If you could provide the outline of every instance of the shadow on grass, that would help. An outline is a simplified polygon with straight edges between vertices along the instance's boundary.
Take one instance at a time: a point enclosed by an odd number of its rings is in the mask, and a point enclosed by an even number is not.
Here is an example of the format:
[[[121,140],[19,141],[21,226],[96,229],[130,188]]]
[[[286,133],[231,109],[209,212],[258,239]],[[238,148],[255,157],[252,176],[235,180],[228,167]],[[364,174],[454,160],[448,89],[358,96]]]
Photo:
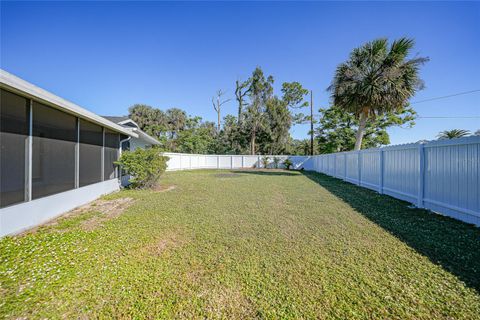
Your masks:
[[[278,169],[255,169],[243,170],[239,169],[241,170],[232,170],[232,172],[240,174],[251,174],[255,175],[272,176],[297,176],[300,174],[296,171],[290,171]]]
[[[385,195],[381,195],[371,190],[351,184],[323,174],[312,172],[303,172],[304,175],[344,201],[364,216],[401,240],[421,254],[428,257],[432,262],[442,266],[446,270],[455,275],[467,285],[480,293],[480,229],[468,224],[421,209],[409,208],[409,203]]]

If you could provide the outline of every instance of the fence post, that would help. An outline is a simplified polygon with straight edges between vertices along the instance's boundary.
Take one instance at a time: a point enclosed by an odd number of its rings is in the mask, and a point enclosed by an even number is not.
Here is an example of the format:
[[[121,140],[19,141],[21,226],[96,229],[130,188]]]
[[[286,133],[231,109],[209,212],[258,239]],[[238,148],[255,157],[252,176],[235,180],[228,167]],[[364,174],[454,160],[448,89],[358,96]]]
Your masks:
[[[358,185],[361,185],[361,172],[362,162],[362,158],[361,151],[358,151]]]
[[[418,188],[418,192],[417,207],[419,208],[423,208],[424,206],[423,200],[424,196],[424,185],[425,173],[424,175],[425,169],[425,161],[424,146],[421,142],[418,147],[419,159],[419,169]]]
[[[217,165],[216,169],[219,169],[220,168],[219,163],[220,156],[217,155]]]
[[[189,168],[192,169],[192,155],[189,155]]]
[[[258,158],[257,162],[258,160],[257,164],[258,162],[258,168],[261,168],[261,162],[259,154],[257,158]]]
[[[382,194],[383,194],[384,176],[384,153],[382,149],[380,149],[380,155],[379,153],[380,161],[379,165],[380,169],[380,174],[379,189],[379,193]]]
[[[242,154],[242,168],[245,168],[244,156]]]
[[[230,158],[231,162],[230,160],[231,168],[232,170],[233,168],[233,155],[231,155]]]
[[[333,154],[334,164],[333,173],[333,177],[337,177],[337,156],[335,153]]]
[[[342,154],[344,155],[344,175],[343,180],[346,181],[347,177],[347,153]]]

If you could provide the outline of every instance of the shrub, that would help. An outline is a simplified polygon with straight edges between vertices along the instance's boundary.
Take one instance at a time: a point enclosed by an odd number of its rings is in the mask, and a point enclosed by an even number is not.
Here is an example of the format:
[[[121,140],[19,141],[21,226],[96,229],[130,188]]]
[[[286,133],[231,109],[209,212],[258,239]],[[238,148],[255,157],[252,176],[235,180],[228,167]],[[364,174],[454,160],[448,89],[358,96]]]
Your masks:
[[[261,160],[264,168],[268,168],[269,161],[269,157],[267,156],[263,156]]]
[[[274,157],[273,160],[274,165],[275,169],[278,169],[279,164],[281,160],[280,158],[276,157]]]
[[[149,188],[154,186],[160,177],[165,172],[167,165],[168,157],[161,155],[159,150],[155,148],[143,149],[139,148],[134,151],[127,151],[123,152],[119,160],[115,163],[121,166],[126,173],[132,176],[130,180],[131,186],[134,188]]]
[[[293,165],[292,161],[288,158],[285,160],[284,160],[283,164],[286,168],[287,170],[291,170],[290,169]]]

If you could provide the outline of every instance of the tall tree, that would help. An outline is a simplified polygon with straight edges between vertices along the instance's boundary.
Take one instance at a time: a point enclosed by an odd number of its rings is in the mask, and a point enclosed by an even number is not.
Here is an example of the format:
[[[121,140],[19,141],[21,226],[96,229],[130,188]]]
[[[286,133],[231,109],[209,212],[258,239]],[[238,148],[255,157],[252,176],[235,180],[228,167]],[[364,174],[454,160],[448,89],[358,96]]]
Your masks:
[[[287,105],[287,106],[295,109],[299,109],[310,106],[309,104],[305,99],[309,92],[309,90],[304,88],[299,82],[286,82],[282,84],[282,99]]]
[[[221,89],[217,91],[215,96],[213,97],[212,98],[212,102],[215,112],[216,110],[217,116],[217,132],[220,132],[221,126],[221,109],[222,105],[223,105],[231,100],[232,99],[225,99],[222,97],[226,94]]]
[[[436,136],[440,139],[452,139],[464,137],[470,135],[470,131],[461,129],[454,129],[450,130],[446,130],[441,132]]]
[[[341,64],[337,67],[334,78],[328,89],[332,95],[334,105],[354,114],[359,120],[354,150],[359,150],[362,145],[362,141],[367,123],[388,112],[393,112],[405,106],[410,98],[425,86],[419,76],[419,67],[429,60],[424,57],[407,58],[415,43],[412,39],[402,38],[389,45],[387,39],[379,39],[369,42],[362,46],[353,50],[348,61]]]
[[[166,111],[166,115],[168,123],[168,127],[170,135],[170,139],[172,139],[176,138],[176,137],[180,131],[184,130],[187,123],[187,115],[185,111],[178,108],[171,108]]]
[[[316,130],[316,139],[318,143],[320,153],[332,153],[352,150],[355,144],[356,138],[356,132],[359,125],[359,119],[353,114],[345,111],[339,107],[333,106],[327,109],[320,109],[321,117],[319,120],[319,126]],[[367,148],[378,147],[382,145],[386,145],[390,143],[389,136],[386,130],[393,126],[412,127],[415,123],[416,113],[411,107],[404,107],[391,112],[387,112],[367,123],[364,136],[362,140],[362,148]]]
[[[162,141],[166,140],[166,133],[169,127],[167,117],[164,111],[143,104],[135,104],[129,108],[129,118],[136,122],[139,125],[140,129]]]
[[[250,78],[245,81],[236,80],[235,96],[238,103],[238,115],[237,120],[239,124],[240,124],[243,118],[242,119],[243,108],[245,104],[245,97],[248,95],[250,88],[251,79]]]
[[[202,122],[201,117],[191,117],[187,119],[187,124],[184,130],[180,131],[178,135],[177,142],[178,147],[177,150],[179,152],[192,153],[212,153],[214,142],[215,144],[216,133],[215,122]]]
[[[310,93],[311,100],[309,104],[305,99],[309,92],[310,91],[306,89],[298,82],[293,82],[289,83],[287,82],[282,84],[282,98],[288,106],[294,109],[301,109],[310,106],[310,115],[306,116],[302,113],[295,113],[294,118],[294,122],[303,124],[309,122],[311,127],[309,132],[310,136],[310,155],[313,155],[314,149],[314,134],[313,127],[314,123],[313,112],[313,100],[311,90]]]
[[[249,90],[250,103],[247,109],[246,121],[250,134],[250,154],[256,154],[256,140],[258,132],[264,128],[266,118],[265,115],[266,102],[272,97],[273,91],[273,83],[274,81],[272,76],[265,77],[264,73],[260,67],[257,67],[254,71],[251,78],[251,82]]]
[[[273,97],[267,101],[266,106],[267,125],[265,131],[269,134],[269,139],[267,151],[271,154],[278,154],[285,153],[288,149],[287,145],[290,137],[289,131],[292,124],[292,115],[286,103],[282,100],[276,97]]]

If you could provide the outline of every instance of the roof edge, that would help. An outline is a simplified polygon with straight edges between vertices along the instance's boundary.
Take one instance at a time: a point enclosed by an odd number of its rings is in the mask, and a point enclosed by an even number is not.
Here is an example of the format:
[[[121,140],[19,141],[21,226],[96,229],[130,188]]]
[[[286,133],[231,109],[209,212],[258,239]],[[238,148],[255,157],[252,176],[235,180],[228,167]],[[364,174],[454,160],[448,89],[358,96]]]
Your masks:
[[[71,102],[53,94],[20,78],[0,68],[0,87],[18,93],[47,104],[52,107],[61,110],[97,124],[121,133],[138,138],[137,134],[122,127],[100,116],[77,105]]]
[[[137,132],[140,139],[143,139],[147,141],[153,145],[160,145],[160,141],[152,137],[140,129],[136,128],[132,128],[134,132]]]

